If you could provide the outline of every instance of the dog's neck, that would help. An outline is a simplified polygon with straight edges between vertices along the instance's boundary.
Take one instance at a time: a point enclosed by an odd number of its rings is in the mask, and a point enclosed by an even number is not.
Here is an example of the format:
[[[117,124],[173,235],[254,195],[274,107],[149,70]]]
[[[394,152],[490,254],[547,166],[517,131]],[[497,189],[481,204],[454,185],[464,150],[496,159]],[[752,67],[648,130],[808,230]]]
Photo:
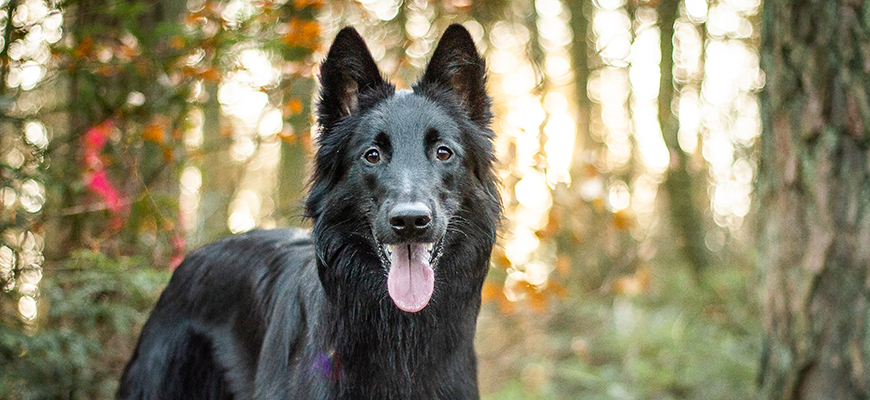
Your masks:
[[[440,295],[463,301],[452,302],[442,301],[436,296],[426,308],[416,313],[407,313],[396,308],[388,298],[374,304],[331,300],[322,321],[329,326],[329,333],[325,335],[312,368],[320,373],[322,377],[336,385],[341,397],[355,398],[359,397],[379,398],[379,393],[406,393],[406,398],[428,398],[440,388],[424,387],[418,382],[432,382],[431,375],[444,376],[444,384],[452,384],[447,376],[450,370],[456,370],[458,364],[463,364],[462,370],[472,372],[476,378],[476,361],[473,344],[476,320],[480,307],[480,290],[474,282],[468,282],[469,286],[460,291],[445,289]],[[369,382],[390,382],[392,387],[369,387]],[[464,304],[456,309],[455,304]],[[449,310],[446,304],[453,304]]]
[[[473,335],[478,307],[474,307],[474,311],[470,310],[461,313],[469,315],[455,321],[453,326],[440,326],[431,319],[410,317],[399,321],[382,320],[378,323],[368,323],[352,326],[336,326],[337,330],[346,331],[332,336],[344,338],[341,342],[333,342],[333,346],[325,352],[326,357],[321,357],[321,362],[328,360],[326,371],[330,380],[335,384],[340,398],[386,398],[390,394],[404,393],[400,398],[433,398],[440,388],[426,386],[438,381],[446,385],[453,384],[448,376],[462,363],[462,370],[476,373],[476,364],[473,346]],[[379,382],[381,386],[372,386],[371,382]],[[444,378],[433,380],[431,376],[439,376]],[[463,336],[458,332],[472,333]],[[458,324],[468,325],[464,327],[455,326]],[[389,382],[389,386],[384,386],[384,382]]]

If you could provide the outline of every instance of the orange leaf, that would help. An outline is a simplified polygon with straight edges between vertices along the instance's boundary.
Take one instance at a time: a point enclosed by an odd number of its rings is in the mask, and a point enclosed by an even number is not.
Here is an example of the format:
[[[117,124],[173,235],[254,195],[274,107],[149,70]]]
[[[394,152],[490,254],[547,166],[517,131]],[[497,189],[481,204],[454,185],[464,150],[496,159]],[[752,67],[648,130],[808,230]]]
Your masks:
[[[652,276],[648,267],[644,266],[638,269],[634,274],[617,279],[613,286],[616,293],[621,295],[630,296],[630,297],[639,295],[645,292],[650,287]]]
[[[290,144],[294,143],[298,140],[297,136],[291,128],[286,125],[282,131],[277,134],[279,139],[286,143]]]
[[[74,50],[73,55],[76,59],[80,59],[85,57],[90,54],[93,49],[93,40],[91,36],[85,36],[82,40],[78,47]]]
[[[549,302],[547,297],[544,292],[538,291],[530,291],[529,296],[529,303],[533,311],[537,313],[542,313],[546,312]]]
[[[630,229],[634,223],[634,216],[632,212],[627,209],[623,209],[615,213],[613,217],[613,222],[615,227],[620,230],[626,231]]]
[[[482,298],[484,302],[496,300],[500,297],[504,297],[503,290],[502,286],[488,280],[484,282],[482,290]]]
[[[203,69],[199,71],[199,76],[203,79],[207,81],[214,82],[220,82],[220,73],[217,69],[212,67],[208,67]]]
[[[593,199],[592,204],[595,209],[599,211],[601,211],[605,209],[605,203],[604,199],[600,198],[597,198]]]
[[[294,7],[297,9],[301,9],[309,6],[320,9],[323,5],[323,1],[321,0],[295,0],[294,3]]]
[[[571,269],[571,258],[568,256],[563,254],[558,256],[555,263],[555,269],[558,274],[562,276],[569,276]]]
[[[115,74],[115,70],[109,65],[102,64],[98,66],[97,65],[95,72],[97,74],[104,77],[109,77]]]
[[[293,19],[287,23],[287,28],[282,40],[287,44],[293,46],[313,46],[317,44],[320,36],[320,25],[315,21],[297,19]]]
[[[162,144],[166,142],[165,128],[164,124],[157,122],[152,122],[144,128],[142,134],[143,140],[156,143],[158,144]]]
[[[180,49],[184,47],[186,43],[185,44],[185,40],[181,37],[179,36],[173,36],[170,41],[169,46],[174,49]]]
[[[291,114],[298,114],[302,112],[303,110],[303,103],[298,99],[290,99],[287,103],[287,107]]]

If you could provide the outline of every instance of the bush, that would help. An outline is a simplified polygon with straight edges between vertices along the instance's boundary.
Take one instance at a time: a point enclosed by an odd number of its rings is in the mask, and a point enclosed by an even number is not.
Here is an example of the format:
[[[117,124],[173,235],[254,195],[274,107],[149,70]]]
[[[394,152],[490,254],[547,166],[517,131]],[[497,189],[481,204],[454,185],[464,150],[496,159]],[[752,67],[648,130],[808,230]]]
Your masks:
[[[135,345],[138,332],[170,275],[170,271],[151,269],[139,258],[112,258],[90,251],[81,251],[56,268],[46,266],[39,299],[39,314],[35,321],[25,323],[18,318],[4,318],[0,323],[0,399],[111,399],[117,387],[117,380]],[[9,302],[13,297],[7,293],[2,302]]]

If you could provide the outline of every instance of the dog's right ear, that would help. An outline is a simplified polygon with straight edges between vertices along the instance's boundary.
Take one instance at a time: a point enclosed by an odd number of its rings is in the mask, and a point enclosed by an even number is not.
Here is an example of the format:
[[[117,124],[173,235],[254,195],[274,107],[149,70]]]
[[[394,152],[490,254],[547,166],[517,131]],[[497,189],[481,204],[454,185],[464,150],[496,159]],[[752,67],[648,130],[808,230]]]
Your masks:
[[[359,33],[353,27],[345,27],[337,35],[320,70],[320,81],[321,85],[320,98],[318,105],[318,121],[322,128],[329,128],[342,118],[354,113],[360,107],[360,96],[365,90],[386,84],[369,50]]]
[[[459,24],[452,24],[444,32],[435,49],[423,76],[418,84],[419,88],[439,87],[447,89],[455,95],[461,107],[466,110],[472,120],[483,126],[487,126],[491,117],[490,110],[490,100],[486,92],[486,69],[484,61],[479,54],[472,37],[466,28]]]

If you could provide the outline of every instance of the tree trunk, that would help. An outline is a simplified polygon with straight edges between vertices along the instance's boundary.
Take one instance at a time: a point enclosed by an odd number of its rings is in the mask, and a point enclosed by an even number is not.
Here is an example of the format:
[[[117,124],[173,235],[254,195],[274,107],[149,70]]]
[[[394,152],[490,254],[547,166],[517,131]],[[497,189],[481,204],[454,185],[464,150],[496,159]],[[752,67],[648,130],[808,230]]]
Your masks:
[[[703,271],[711,262],[705,243],[706,233],[703,214],[696,203],[698,198],[695,182],[696,177],[691,174],[689,168],[689,156],[680,148],[678,139],[679,123],[671,108],[676,95],[673,74],[674,62],[673,57],[674,47],[673,42],[675,30],[674,25],[678,16],[680,0],[661,0],[657,6],[659,17],[661,61],[660,66],[661,75],[658,102],[658,115],[664,141],[668,149],[670,158],[669,169],[663,186],[668,202],[670,223],[677,238],[677,244],[686,260],[691,264],[696,280],[700,280]]]
[[[761,98],[763,125],[758,182],[759,229],[759,264],[762,272],[765,340],[759,380],[762,399],[866,399],[870,395],[868,325],[868,267],[870,263],[870,165],[868,161],[868,132],[870,125],[870,52],[867,47],[870,21],[865,17],[869,3],[849,0],[827,1],[764,1],[761,64],[768,80]]]

